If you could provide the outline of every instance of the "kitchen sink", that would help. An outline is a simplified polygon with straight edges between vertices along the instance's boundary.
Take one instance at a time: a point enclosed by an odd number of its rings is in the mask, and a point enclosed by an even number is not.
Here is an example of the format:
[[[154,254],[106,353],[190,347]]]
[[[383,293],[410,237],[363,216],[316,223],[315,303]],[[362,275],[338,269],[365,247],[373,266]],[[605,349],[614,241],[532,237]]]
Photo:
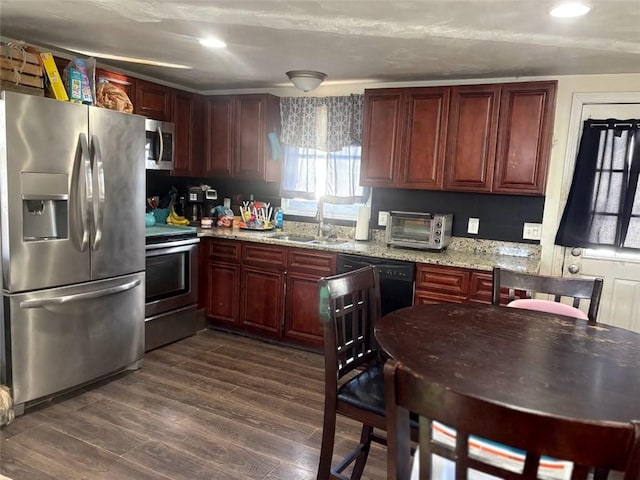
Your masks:
[[[269,238],[287,241],[302,243],[309,243],[317,241],[317,237],[309,235],[296,234],[280,233],[276,233],[269,236]]]
[[[280,232],[270,235],[269,238],[292,242],[313,244],[316,245],[333,245],[338,244],[347,243],[350,241],[347,239],[331,238],[320,238],[315,236],[299,234],[291,234]]]

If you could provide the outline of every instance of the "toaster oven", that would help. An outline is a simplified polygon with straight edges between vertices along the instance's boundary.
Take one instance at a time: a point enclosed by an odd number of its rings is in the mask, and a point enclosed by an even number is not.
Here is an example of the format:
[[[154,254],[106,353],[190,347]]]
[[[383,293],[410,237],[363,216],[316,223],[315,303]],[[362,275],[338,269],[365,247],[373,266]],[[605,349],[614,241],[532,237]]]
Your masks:
[[[438,214],[398,211],[391,211],[387,220],[386,235],[386,242],[388,246],[405,247],[428,250],[443,250],[450,244],[453,219],[453,214]]]

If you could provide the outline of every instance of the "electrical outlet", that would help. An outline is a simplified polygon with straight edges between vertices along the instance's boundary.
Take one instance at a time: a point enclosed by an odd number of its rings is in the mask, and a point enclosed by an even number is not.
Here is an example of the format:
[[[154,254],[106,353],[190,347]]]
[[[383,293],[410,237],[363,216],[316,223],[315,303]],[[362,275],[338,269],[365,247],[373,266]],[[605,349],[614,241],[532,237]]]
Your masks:
[[[525,221],[523,229],[523,239],[534,240],[541,240],[541,228],[543,226],[539,223],[526,223]]]
[[[468,221],[468,233],[473,234],[478,234],[479,228],[479,218],[469,218]]]
[[[379,211],[378,218],[378,225],[381,226],[386,226],[387,224],[388,217],[389,213],[386,211]]]

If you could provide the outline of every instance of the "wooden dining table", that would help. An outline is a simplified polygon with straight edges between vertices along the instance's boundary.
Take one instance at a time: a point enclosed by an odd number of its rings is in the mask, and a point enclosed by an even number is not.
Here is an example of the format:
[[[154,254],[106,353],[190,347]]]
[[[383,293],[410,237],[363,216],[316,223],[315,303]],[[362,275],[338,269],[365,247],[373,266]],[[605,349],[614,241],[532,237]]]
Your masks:
[[[545,415],[599,421],[624,422],[640,418],[640,334],[617,327],[536,311],[473,303],[456,304],[443,303],[431,305],[419,305],[398,310],[381,318],[375,328],[375,336],[381,349],[386,355],[403,363],[430,382],[443,385],[459,393],[516,408],[531,410]]]

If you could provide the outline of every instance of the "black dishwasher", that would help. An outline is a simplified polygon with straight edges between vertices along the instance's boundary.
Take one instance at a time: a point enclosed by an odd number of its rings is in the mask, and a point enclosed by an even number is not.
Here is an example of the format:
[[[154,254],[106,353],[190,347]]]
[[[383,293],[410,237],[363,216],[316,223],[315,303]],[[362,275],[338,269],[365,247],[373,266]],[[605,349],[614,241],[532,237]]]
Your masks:
[[[415,273],[415,264],[411,262],[342,254],[339,254],[337,258],[337,273],[344,273],[371,265],[377,266],[379,270],[381,301],[381,308],[382,316],[398,309],[411,306],[413,302]]]

